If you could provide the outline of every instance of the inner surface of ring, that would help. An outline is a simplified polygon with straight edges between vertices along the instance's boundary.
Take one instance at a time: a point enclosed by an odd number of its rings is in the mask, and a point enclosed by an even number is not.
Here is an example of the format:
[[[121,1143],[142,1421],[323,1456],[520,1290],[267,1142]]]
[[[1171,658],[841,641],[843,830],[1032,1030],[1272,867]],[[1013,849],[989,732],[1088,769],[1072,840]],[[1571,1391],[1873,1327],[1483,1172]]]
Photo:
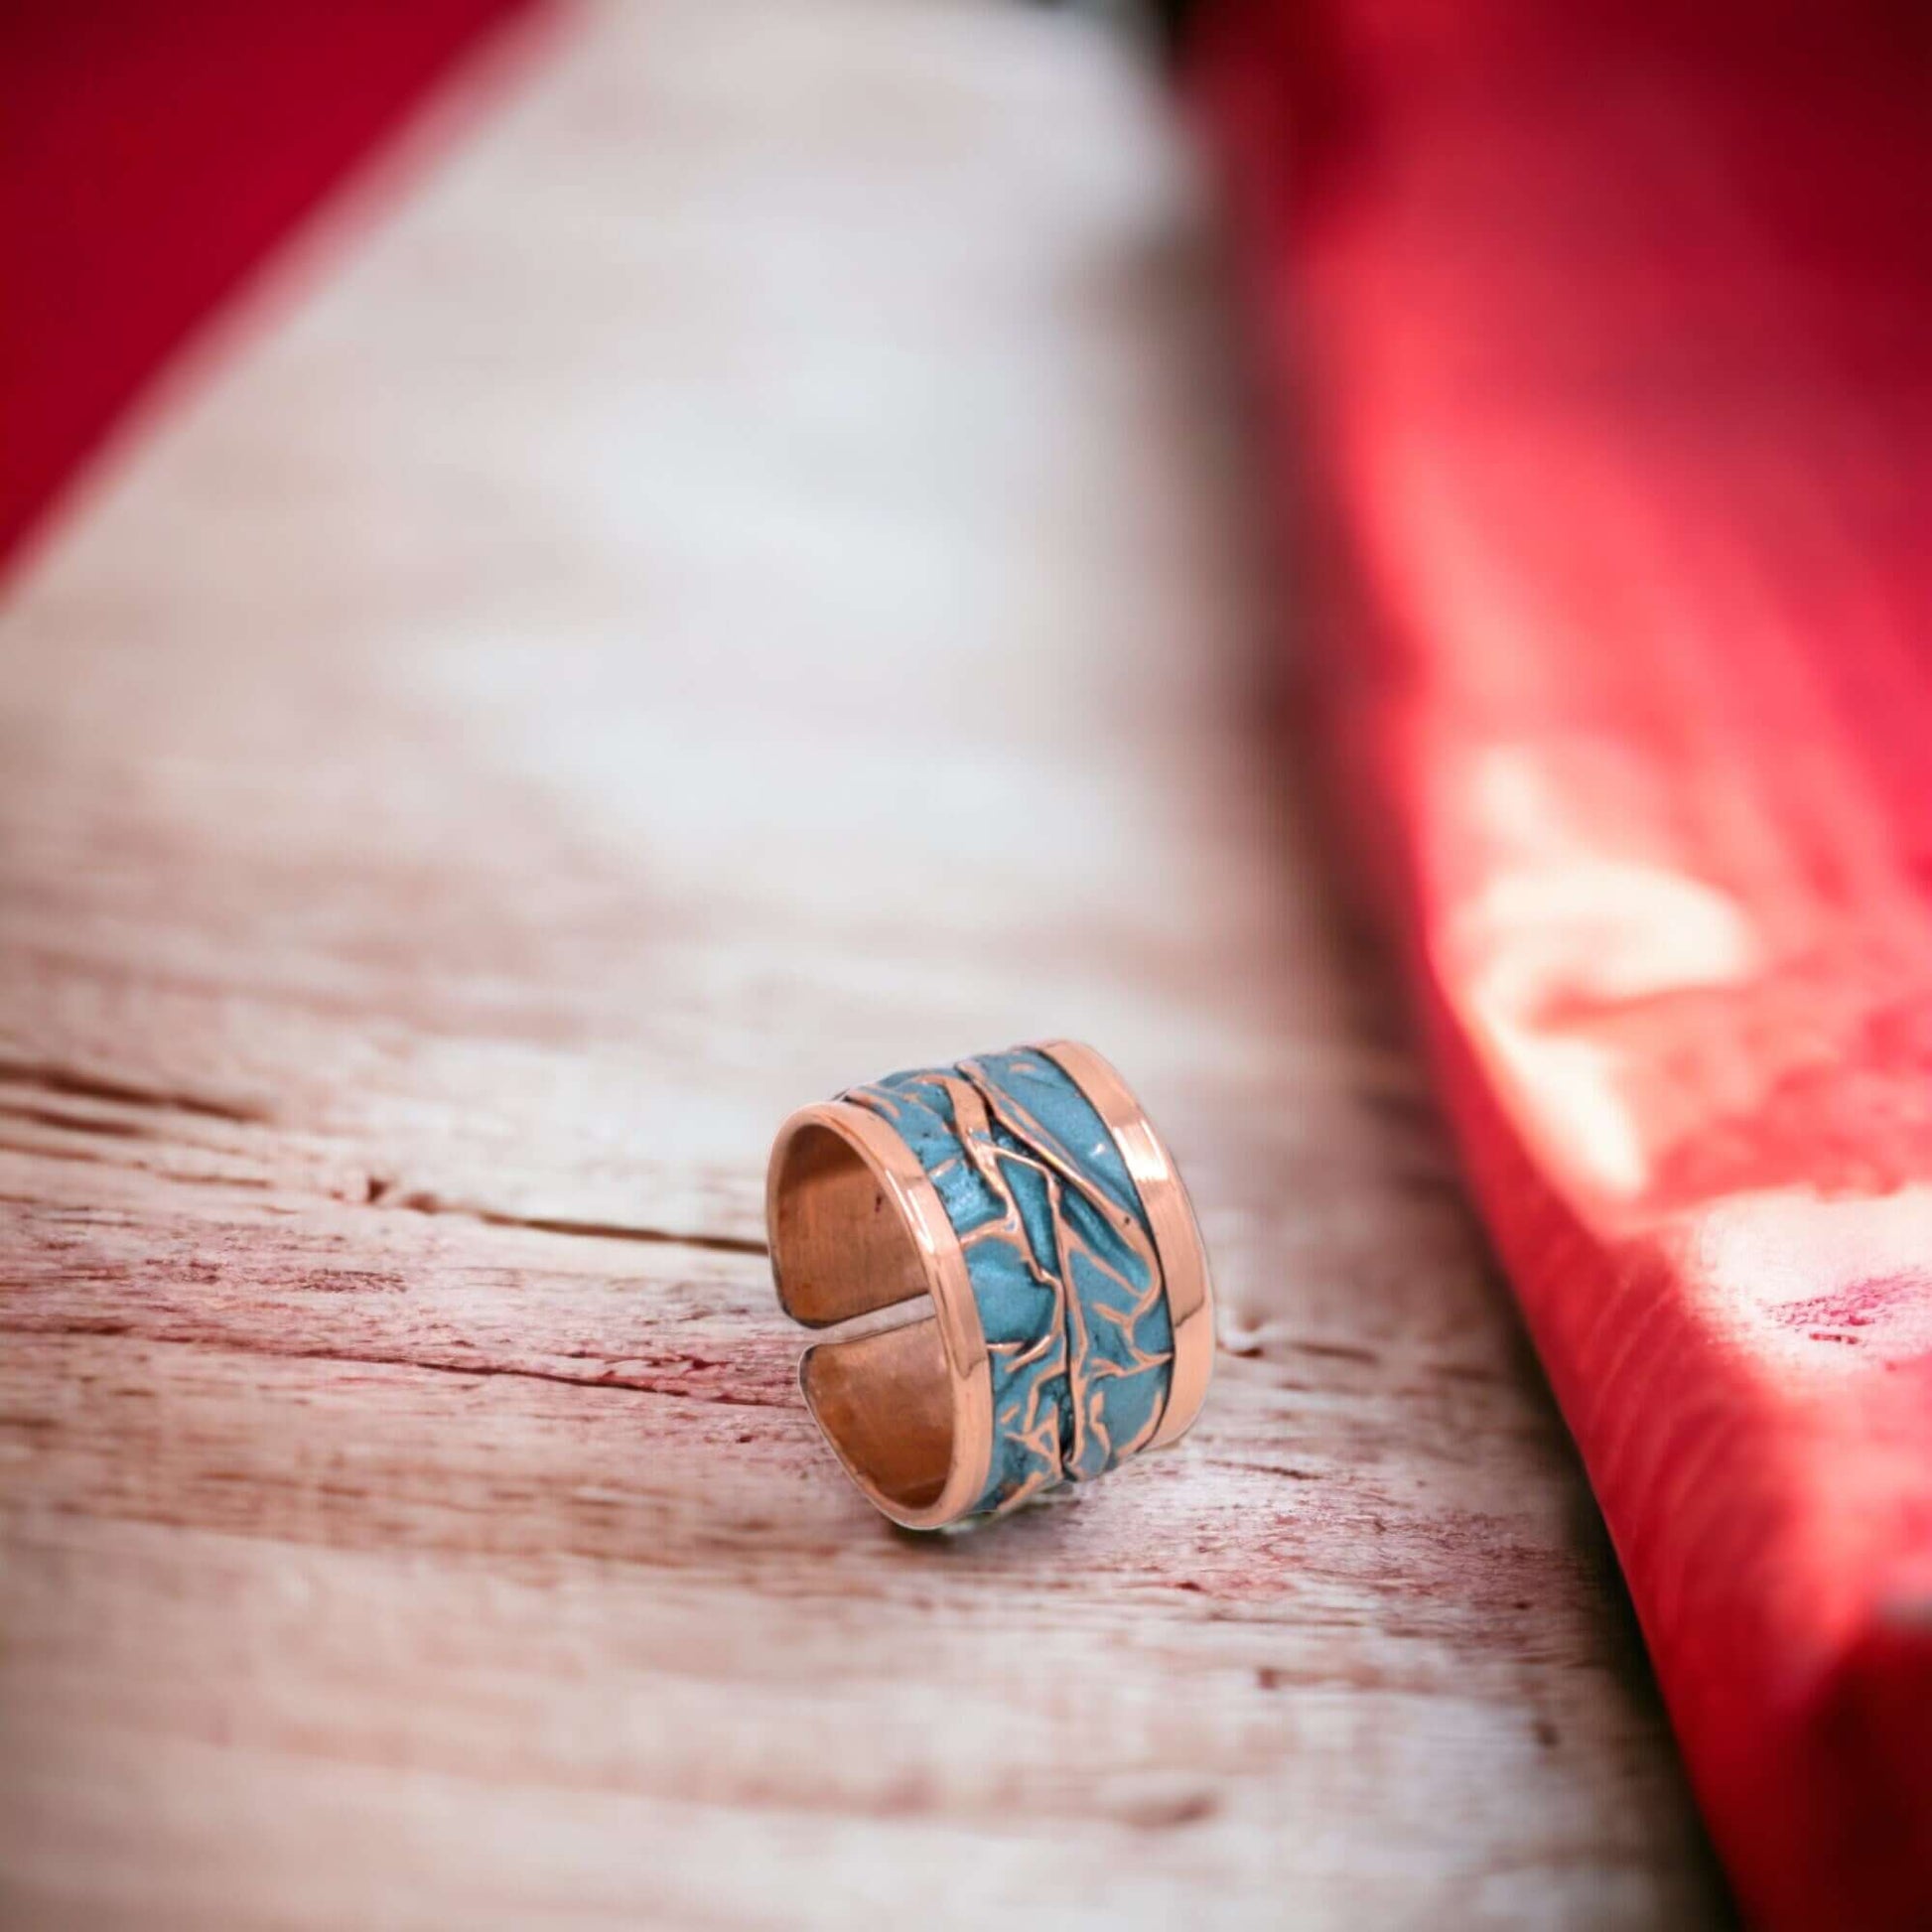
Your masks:
[[[782,1304],[793,1317],[813,1327],[839,1322],[927,1296],[927,1281],[915,1243],[884,1186],[854,1148],[832,1129],[810,1122],[795,1132],[782,1156],[772,1233],[774,1270]],[[828,1338],[808,1349],[800,1369],[804,1394],[821,1428],[860,1478],[903,1507],[917,1509],[935,1500],[945,1484],[953,1451],[952,1389],[938,1323],[929,1313],[899,1325],[846,1340]]]

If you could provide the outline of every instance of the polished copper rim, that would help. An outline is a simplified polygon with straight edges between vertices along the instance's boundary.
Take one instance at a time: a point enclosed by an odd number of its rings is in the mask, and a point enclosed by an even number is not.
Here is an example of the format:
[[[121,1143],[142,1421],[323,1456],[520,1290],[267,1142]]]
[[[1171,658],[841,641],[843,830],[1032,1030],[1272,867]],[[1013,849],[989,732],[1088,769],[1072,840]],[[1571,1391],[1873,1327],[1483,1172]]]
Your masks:
[[[1071,1040],[1041,1041],[1037,1049],[1056,1062],[1088,1098],[1109,1129],[1146,1209],[1164,1279],[1173,1337],[1173,1360],[1165,1410],[1148,1448],[1159,1449],[1178,1440],[1199,1416],[1211,1380],[1215,1350],[1213,1294],[1204,1245],[1191,1202],[1170,1151],[1121,1075],[1093,1047]]]
[[[993,1396],[985,1340],[962,1247],[935,1189],[910,1150],[880,1117],[845,1101],[833,1101],[800,1108],[785,1121],[774,1143],[767,1174],[767,1224],[777,1296],[786,1312],[809,1327],[845,1326],[862,1332],[829,1335],[807,1347],[799,1363],[799,1384],[815,1420],[856,1485],[891,1519],[907,1528],[935,1528],[965,1515],[987,1486],[993,1444]],[[878,1188],[876,1212],[890,1211],[917,1257],[917,1280],[891,1283],[884,1294],[855,1268],[832,1282],[812,1285],[830,1292],[808,1298],[788,1265],[794,1246],[787,1223],[793,1152],[813,1130],[832,1135],[857,1156]],[[935,1325],[943,1357],[943,1386],[932,1389],[933,1364],[926,1362],[911,1396],[919,1407],[942,1400],[951,1426],[944,1480],[930,1500],[910,1496],[891,1479],[891,1457],[882,1449],[904,1415],[868,1419],[839,1398],[845,1365],[851,1364],[861,1381],[893,1382],[879,1371],[879,1354],[900,1346],[889,1338],[928,1321]],[[866,1320],[888,1309],[907,1316],[889,1325]],[[921,1299],[930,1303],[930,1313],[911,1310]]]

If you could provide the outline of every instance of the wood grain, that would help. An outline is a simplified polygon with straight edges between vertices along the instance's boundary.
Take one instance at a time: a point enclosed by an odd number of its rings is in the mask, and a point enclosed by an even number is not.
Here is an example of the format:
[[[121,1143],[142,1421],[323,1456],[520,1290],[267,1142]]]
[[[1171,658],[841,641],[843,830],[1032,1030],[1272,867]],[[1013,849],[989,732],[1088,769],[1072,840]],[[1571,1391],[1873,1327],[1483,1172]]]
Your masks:
[[[1691,1924],[1720,1908],[1578,1470],[1467,1222],[1412,1061],[1320,877],[1317,842],[1250,680],[1267,633],[1205,216],[1149,85],[1093,22],[991,8],[670,4],[581,11],[257,299],[13,592],[0,644],[0,1862],[9,1923],[40,1926],[844,1925],[866,1917],[1051,1925]],[[1180,1449],[989,1532],[923,1541],[888,1531],[842,1480],[804,1416],[760,1246],[762,1155],[788,1107],[887,1068],[1062,1031],[1094,1038],[1134,1079],[1187,1171],[1219,1273],[1225,1352],[1204,1422]]]

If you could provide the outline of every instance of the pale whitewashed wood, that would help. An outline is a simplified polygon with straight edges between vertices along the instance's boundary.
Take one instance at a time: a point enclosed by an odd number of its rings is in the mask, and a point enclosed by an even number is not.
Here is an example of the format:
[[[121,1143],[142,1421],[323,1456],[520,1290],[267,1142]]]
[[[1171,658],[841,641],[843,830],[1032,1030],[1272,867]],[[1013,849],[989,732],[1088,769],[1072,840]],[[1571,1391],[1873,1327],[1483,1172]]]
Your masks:
[[[1463,1211],[1414,1064],[1321,877],[1318,836],[1261,697],[1272,648],[1207,217],[1151,84],[1096,23],[1018,8],[686,3],[576,12],[310,242],[200,359],[10,598],[0,693],[0,1873],[9,1923],[40,1926],[1024,1925],[1687,1925],[1717,1910],[1704,1854],[1580,1477]],[[1219,1273],[1227,1349],[1204,1423],[1179,1450],[987,1533],[923,1541],[888,1531],[844,1484],[802,1414],[761,1252],[761,1160],[781,1114],[851,1078],[1045,1033],[1092,1037],[1134,1078],[1188,1170]]]

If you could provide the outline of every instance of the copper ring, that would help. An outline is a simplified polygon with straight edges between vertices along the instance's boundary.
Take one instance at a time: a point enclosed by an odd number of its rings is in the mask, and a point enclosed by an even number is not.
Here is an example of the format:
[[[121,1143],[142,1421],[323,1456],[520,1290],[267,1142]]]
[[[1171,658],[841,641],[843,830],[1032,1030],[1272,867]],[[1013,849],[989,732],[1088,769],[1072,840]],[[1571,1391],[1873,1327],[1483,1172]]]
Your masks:
[[[1138,1451],[1173,1443],[1193,1424],[1205,1398],[1214,1356],[1212,1290],[1198,1225],[1173,1158],[1122,1078],[1091,1047],[1057,1039],[886,1078],[794,1112],[775,1138],[767,1174],[767,1221],[777,1299],[806,1327],[838,1329],[805,1349],[798,1374],[808,1408],[854,1482],[895,1523],[925,1530],[1007,1510],[1061,1481],[1093,1478]]]

